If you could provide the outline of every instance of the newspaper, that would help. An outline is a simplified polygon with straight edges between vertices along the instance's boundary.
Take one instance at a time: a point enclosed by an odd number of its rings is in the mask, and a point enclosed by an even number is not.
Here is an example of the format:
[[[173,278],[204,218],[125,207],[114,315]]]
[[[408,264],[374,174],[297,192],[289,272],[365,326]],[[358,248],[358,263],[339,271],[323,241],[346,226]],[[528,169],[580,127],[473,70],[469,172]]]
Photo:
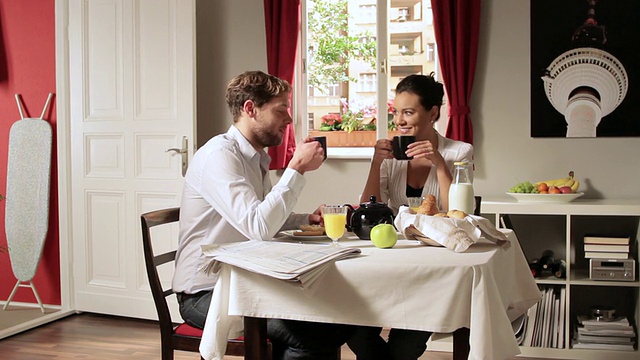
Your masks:
[[[211,259],[203,270],[209,274],[218,272],[222,262],[250,271],[297,284],[307,289],[319,278],[329,265],[335,261],[357,256],[361,253],[360,249],[341,246],[334,246],[258,240],[251,240],[242,242],[217,245],[202,245],[202,251],[204,256]]]

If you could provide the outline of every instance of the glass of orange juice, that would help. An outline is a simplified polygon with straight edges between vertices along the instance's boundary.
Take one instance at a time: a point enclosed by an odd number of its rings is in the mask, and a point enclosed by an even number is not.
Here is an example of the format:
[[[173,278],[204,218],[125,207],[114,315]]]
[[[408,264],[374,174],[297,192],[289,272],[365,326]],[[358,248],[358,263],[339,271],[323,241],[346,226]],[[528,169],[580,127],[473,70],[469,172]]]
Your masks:
[[[341,205],[325,205],[322,210],[322,214],[324,222],[325,231],[328,237],[332,239],[332,243],[337,246],[338,240],[344,235],[346,226],[346,221],[347,211],[348,207]]]
[[[418,211],[419,206],[420,206],[425,198],[426,197],[409,197],[408,200],[408,204],[411,210],[415,213],[419,212]]]

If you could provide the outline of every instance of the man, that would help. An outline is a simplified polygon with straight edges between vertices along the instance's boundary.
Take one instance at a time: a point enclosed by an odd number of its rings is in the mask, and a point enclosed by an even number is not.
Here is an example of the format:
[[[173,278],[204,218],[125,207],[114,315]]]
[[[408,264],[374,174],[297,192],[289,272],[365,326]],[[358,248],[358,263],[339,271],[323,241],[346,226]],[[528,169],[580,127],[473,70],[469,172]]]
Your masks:
[[[259,71],[248,71],[234,78],[227,86],[226,101],[235,122],[226,133],[214,137],[197,151],[186,174],[181,206],[179,243],[172,289],[177,293],[182,317],[190,325],[203,329],[217,275],[207,275],[201,270],[206,261],[201,252],[201,245],[237,242],[253,239],[271,239],[280,230],[294,229],[303,224],[316,224],[321,222],[320,208],[312,214],[292,214],[293,209],[305,183],[304,174],[320,167],[325,157],[320,143],[307,138],[299,144],[288,166],[278,183],[272,187],[268,172],[270,158],[264,148],[279,145],[282,141],[285,129],[292,121],[289,111],[290,86],[286,81]],[[269,319],[267,333],[273,345],[274,359],[334,359],[340,346],[344,344],[353,331],[350,326]]]

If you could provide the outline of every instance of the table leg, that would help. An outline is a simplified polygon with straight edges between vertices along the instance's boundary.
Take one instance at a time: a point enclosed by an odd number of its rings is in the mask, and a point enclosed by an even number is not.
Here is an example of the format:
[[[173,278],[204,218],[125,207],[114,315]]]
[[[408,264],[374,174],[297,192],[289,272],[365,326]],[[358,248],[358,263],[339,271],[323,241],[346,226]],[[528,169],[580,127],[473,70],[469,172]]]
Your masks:
[[[266,318],[259,318],[244,316],[245,356],[245,360],[266,360],[269,358],[267,340],[267,322]]]
[[[453,334],[453,360],[464,360],[468,359],[470,348],[469,340],[470,332],[469,328],[460,328],[455,330]]]

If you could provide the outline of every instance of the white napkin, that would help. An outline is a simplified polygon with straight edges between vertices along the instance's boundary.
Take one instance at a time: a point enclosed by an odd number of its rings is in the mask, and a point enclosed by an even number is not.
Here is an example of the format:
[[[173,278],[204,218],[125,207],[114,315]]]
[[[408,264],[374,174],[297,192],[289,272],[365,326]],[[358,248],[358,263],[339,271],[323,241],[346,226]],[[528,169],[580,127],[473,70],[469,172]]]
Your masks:
[[[408,238],[415,238],[429,245],[443,246],[455,252],[464,252],[472,245],[476,243],[483,236],[488,240],[506,248],[510,247],[510,243],[505,234],[496,229],[490,221],[480,216],[469,215],[463,219],[415,214],[409,211],[409,207],[401,206],[394,222],[396,228],[400,231]]]

